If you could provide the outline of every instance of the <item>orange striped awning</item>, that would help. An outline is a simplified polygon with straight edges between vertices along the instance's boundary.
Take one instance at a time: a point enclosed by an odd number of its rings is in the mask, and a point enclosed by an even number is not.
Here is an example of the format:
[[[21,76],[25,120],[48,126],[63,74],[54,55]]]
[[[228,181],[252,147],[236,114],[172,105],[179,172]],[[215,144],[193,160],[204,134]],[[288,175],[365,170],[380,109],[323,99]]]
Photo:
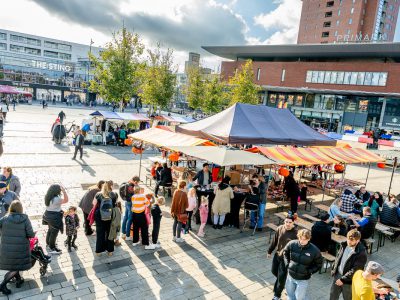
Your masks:
[[[365,149],[359,148],[350,148],[352,149],[344,148],[319,148],[319,150],[328,156],[340,162],[345,163],[355,163],[378,162],[383,162],[386,160],[372,152]]]
[[[283,147],[263,147],[260,146],[249,149],[248,151],[255,152],[259,152],[263,154],[269,158],[275,160],[280,164],[289,165],[312,165],[329,164],[333,164],[338,162],[337,160],[327,155],[318,149],[316,148],[305,148]]]

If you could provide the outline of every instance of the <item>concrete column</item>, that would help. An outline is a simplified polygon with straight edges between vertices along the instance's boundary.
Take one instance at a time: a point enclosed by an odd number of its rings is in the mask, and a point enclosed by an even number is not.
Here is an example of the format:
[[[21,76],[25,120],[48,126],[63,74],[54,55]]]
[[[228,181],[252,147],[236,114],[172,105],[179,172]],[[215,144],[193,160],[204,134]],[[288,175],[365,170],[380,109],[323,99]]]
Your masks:
[[[379,128],[381,128],[383,123],[383,119],[386,107],[386,98],[382,98],[385,100],[383,100],[381,112],[380,117],[379,124]]]

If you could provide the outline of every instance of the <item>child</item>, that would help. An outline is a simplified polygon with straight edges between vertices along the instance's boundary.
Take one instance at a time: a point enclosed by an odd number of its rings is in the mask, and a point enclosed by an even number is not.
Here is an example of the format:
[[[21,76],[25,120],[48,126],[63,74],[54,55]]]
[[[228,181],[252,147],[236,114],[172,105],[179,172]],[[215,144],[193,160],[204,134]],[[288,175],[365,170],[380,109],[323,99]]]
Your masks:
[[[132,207],[131,212],[132,210],[133,232],[133,246],[137,246],[139,243],[139,229],[141,236],[142,240],[142,244],[144,245],[146,250],[151,250],[155,248],[149,245],[149,241],[148,230],[148,225],[145,212],[146,208],[150,206],[150,202],[144,193],[144,190],[141,189],[140,186],[135,186],[134,190],[134,194],[132,197]]]
[[[191,230],[192,230],[191,225],[191,221],[193,213],[193,211],[197,206],[197,201],[196,190],[193,186],[189,191],[188,196],[188,203],[189,205],[187,209],[186,210],[187,216],[188,214],[188,219],[187,224],[185,229],[185,233],[188,233],[190,229]]]
[[[65,243],[68,248],[68,252],[72,252],[71,247],[73,247],[76,251],[78,248],[75,243],[77,236],[77,230],[79,227],[79,219],[77,214],[76,213],[77,208],[74,206],[70,206],[68,212],[68,213],[65,217],[65,222],[67,239]]]
[[[155,202],[153,206],[151,208],[151,213],[153,221],[152,238],[152,243],[154,247],[154,249],[159,248],[161,247],[160,242],[159,244],[158,237],[160,228],[160,224],[162,216],[162,212],[160,208],[160,206],[165,204],[165,198],[163,197],[158,197]]]
[[[120,246],[121,244],[121,242],[119,240],[121,232],[121,224],[122,206],[121,201],[117,201],[116,205],[116,209],[118,210],[115,211],[116,217],[115,215],[116,220],[116,224],[117,224],[120,226],[116,226],[116,237],[114,241],[114,245],[116,246]]]
[[[207,222],[209,209],[208,204],[208,197],[202,196],[201,199],[201,204],[199,208],[200,214],[201,225],[198,232],[198,236],[200,237],[204,237],[204,229]]]

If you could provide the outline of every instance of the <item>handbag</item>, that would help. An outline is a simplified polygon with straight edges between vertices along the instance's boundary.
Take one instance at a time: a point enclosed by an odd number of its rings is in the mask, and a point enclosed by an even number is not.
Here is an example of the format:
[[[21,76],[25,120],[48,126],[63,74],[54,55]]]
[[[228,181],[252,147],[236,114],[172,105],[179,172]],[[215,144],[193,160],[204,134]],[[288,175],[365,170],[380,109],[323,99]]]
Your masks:
[[[188,220],[188,216],[186,212],[184,213],[179,213],[177,216],[177,220],[180,222],[185,224],[185,222],[186,224]],[[181,202],[182,196],[182,194],[181,194],[179,202]]]

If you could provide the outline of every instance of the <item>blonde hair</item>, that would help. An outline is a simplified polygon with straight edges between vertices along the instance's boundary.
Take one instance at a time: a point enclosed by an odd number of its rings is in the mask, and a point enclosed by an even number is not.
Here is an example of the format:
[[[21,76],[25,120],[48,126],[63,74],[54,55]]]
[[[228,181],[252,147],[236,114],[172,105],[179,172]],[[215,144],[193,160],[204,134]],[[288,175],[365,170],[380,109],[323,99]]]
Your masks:
[[[134,194],[140,194],[141,188],[140,186],[136,185],[134,188]]]
[[[113,183],[110,179],[109,181],[107,181],[103,184],[102,188],[101,193],[104,197],[109,197],[109,196],[112,191]]]
[[[192,187],[189,191],[188,193],[190,197],[190,194],[191,196],[193,192],[195,196],[196,194],[196,188]]]
[[[201,196],[201,204],[208,204],[209,202],[209,201],[208,197],[204,196]]]
[[[311,232],[309,230],[305,229],[300,229],[302,230],[299,230],[297,234],[297,238],[300,239],[302,237],[308,240],[312,239],[311,238]]]
[[[161,196],[156,199],[156,203],[159,205],[164,205],[165,203],[165,198]]]

